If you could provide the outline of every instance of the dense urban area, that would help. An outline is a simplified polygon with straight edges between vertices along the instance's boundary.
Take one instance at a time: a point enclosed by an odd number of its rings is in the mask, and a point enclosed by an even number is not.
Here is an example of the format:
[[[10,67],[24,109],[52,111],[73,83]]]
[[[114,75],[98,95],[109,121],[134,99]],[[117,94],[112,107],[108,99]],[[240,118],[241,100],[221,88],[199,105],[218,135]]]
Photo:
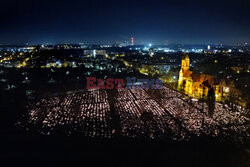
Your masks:
[[[60,45],[13,46],[1,46],[0,58],[1,68],[0,72],[1,94],[1,106],[4,111],[20,111],[16,116],[16,121],[15,125],[19,128],[48,135],[55,133],[63,133],[67,135],[78,133],[82,133],[87,136],[112,138],[117,135],[132,137],[167,138],[177,140],[187,139],[194,135],[229,136],[236,137],[240,140],[249,139],[249,94],[250,52],[247,44],[237,47],[218,45],[205,46],[201,45],[171,45],[167,46],[139,45],[127,45],[123,44],[107,45],[80,44],[76,45],[62,44]],[[181,88],[179,72],[182,68],[183,55],[188,55],[190,59],[190,69],[198,73],[212,76],[224,87],[219,97],[211,98],[207,95],[197,96],[188,92]],[[160,78],[164,84],[163,90],[143,89],[103,90],[86,90],[86,80],[88,76],[103,78],[101,79],[134,77],[141,78]],[[201,84],[206,84],[204,79]]]

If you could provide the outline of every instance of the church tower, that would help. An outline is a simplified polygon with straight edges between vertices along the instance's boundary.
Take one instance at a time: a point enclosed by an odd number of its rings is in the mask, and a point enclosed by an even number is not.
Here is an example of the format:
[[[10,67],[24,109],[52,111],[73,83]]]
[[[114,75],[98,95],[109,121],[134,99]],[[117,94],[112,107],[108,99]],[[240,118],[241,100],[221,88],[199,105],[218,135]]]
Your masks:
[[[184,79],[185,79],[184,75],[188,70],[189,72],[190,61],[189,56],[186,54],[184,54],[183,58],[182,56],[181,64],[181,68],[179,74],[179,80],[178,82],[180,86],[182,84]]]
[[[183,72],[184,73],[189,70],[190,64],[190,60],[188,55],[187,54],[183,54],[185,55],[182,57],[181,69]]]

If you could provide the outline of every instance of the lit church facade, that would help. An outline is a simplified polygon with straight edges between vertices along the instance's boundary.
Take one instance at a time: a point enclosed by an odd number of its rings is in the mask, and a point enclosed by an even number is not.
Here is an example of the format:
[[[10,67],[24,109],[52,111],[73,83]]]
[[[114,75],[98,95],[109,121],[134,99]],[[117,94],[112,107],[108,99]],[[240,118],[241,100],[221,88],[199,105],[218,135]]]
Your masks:
[[[219,84],[219,83],[213,76],[205,74],[196,73],[190,70],[190,60],[188,55],[186,54],[182,57],[181,64],[181,68],[179,73],[178,88],[182,90],[187,94],[194,97],[198,98],[207,97],[208,95],[209,90],[213,90],[214,95],[216,100],[221,100],[221,99],[223,96],[223,86]]]

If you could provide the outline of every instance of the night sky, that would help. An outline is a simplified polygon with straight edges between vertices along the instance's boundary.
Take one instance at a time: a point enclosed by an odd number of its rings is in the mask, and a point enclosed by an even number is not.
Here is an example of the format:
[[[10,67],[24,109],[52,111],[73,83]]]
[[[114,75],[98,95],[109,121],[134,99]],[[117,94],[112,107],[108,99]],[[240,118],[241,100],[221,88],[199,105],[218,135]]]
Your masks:
[[[54,44],[59,43],[77,43],[81,42],[100,43],[110,43],[128,41],[133,35],[136,44],[146,43],[161,44],[179,43],[188,44],[214,44],[218,43],[227,44],[250,43],[250,2],[247,0],[212,0],[210,1],[204,0],[115,0],[26,0],[0,0],[0,7],[1,20],[0,27],[0,44],[23,44],[27,43],[32,44],[50,43]]]

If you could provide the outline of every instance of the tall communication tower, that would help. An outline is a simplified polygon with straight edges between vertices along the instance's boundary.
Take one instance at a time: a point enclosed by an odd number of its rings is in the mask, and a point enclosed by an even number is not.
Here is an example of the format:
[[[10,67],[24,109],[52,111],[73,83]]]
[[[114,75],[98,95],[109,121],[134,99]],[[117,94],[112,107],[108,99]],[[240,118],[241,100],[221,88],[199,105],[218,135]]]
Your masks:
[[[134,43],[134,37],[132,37],[131,40],[131,44],[133,47]]]

